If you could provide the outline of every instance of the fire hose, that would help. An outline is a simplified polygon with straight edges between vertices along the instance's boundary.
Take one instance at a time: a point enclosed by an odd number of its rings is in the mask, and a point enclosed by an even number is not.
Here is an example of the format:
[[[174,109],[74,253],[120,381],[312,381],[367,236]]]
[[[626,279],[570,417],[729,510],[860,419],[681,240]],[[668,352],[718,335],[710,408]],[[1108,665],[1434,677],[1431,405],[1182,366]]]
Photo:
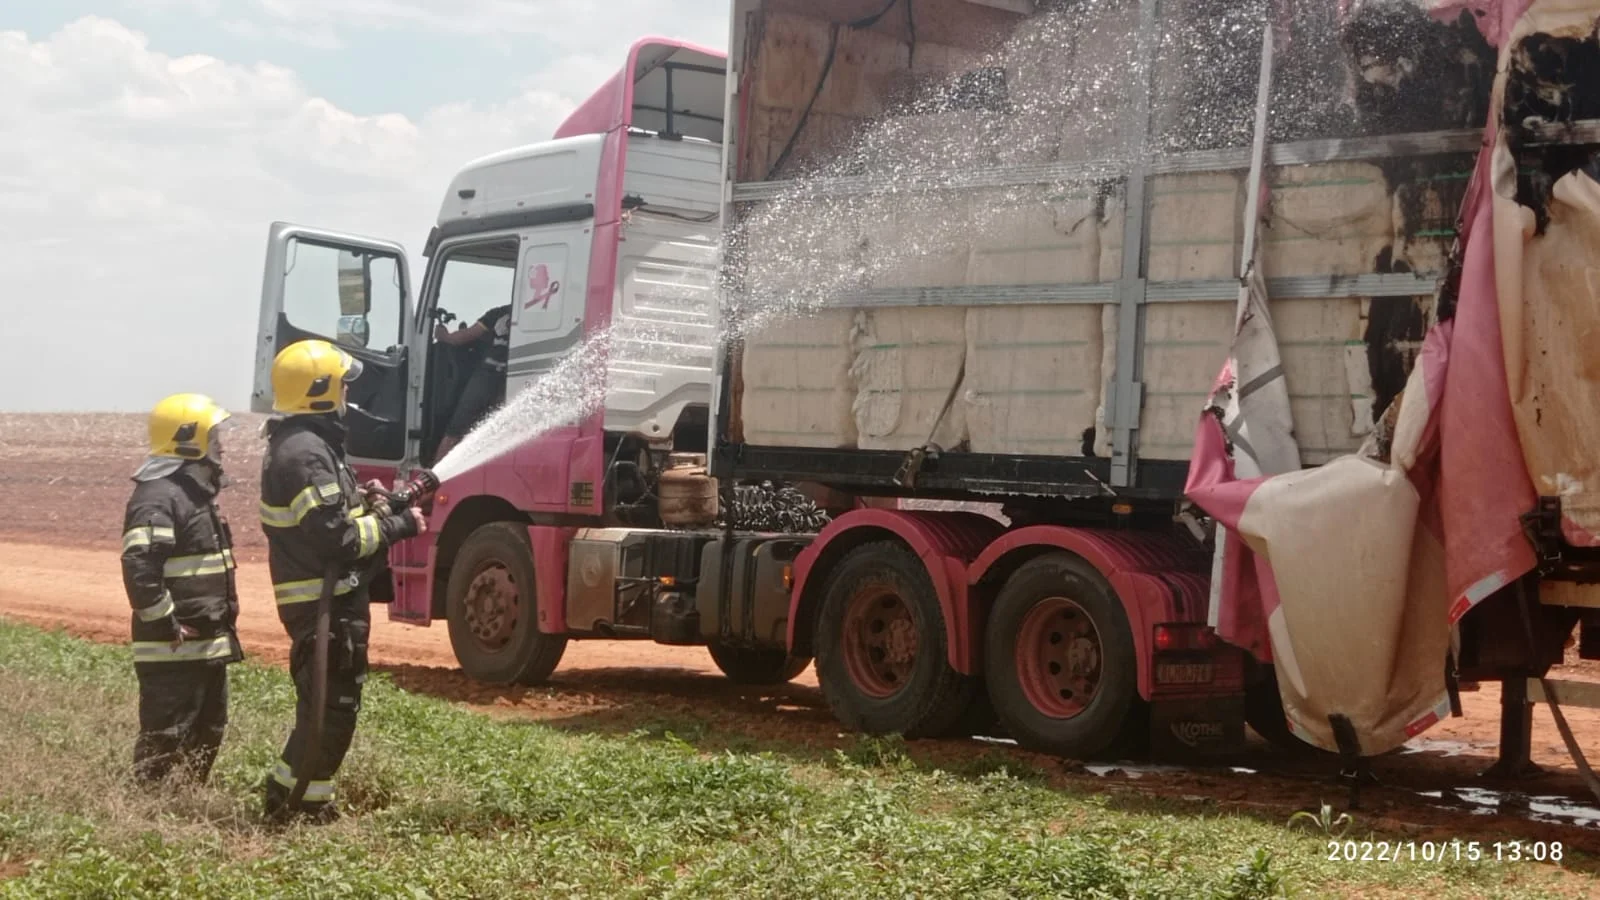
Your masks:
[[[329,652],[331,640],[331,607],[335,589],[341,578],[342,564],[334,563],[325,570],[317,603],[313,650],[311,705],[312,711],[306,734],[298,773],[287,803],[288,809],[299,809],[310,784],[313,771],[320,767],[326,708]],[[367,492],[367,501],[380,500],[392,509],[405,509],[420,504],[439,488],[439,479],[430,470],[419,470],[406,482],[392,492],[374,489]]]
[[[289,809],[299,809],[312,777],[312,770],[320,765],[327,694],[328,654],[331,639],[331,604],[334,590],[340,578],[340,567],[336,564],[328,567],[323,576],[321,590],[317,603],[312,673],[311,717],[306,735],[298,774],[287,804]]]

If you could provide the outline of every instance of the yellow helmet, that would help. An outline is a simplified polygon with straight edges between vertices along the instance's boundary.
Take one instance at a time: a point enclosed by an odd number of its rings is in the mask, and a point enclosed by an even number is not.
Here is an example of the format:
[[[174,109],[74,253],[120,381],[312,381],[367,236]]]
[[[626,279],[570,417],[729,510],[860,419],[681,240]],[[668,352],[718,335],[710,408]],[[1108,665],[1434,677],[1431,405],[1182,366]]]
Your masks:
[[[156,405],[149,419],[148,428],[151,456],[191,460],[213,456],[216,448],[215,436],[218,428],[231,419],[229,413],[204,394],[185,393],[169,396]]]
[[[354,380],[362,370],[361,362],[327,341],[313,339],[299,341],[283,349],[275,358],[271,372],[274,411],[284,414],[313,414],[343,412],[345,401],[341,385]]]

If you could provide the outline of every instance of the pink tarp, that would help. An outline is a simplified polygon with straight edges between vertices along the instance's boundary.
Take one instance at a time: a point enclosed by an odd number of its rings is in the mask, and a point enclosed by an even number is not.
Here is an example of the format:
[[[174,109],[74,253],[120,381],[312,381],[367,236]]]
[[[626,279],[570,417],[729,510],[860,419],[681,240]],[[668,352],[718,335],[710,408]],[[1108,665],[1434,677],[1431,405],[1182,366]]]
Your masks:
[[[1256,465],[1246,439],[1253,418],[1268,423],[1281,412],[1273,402],[1253,411],[1237,397],[1250,394],[1243,372],[1261,368],[1265,348],[1248,324],[1267,311],[1242,312],[1235,344],[1197,429],[1186,494],[1218,522],[1220,543],[1212,619],[1222,637],[1275,664],[1289,727],[1305,741],[1330,751],[1338,750],[1329,716],[1348,718],[1366,756],[1393,750],[1449,713],[1444,674],[1452,624],[1487,596],[1531,570],[1535,562],[1518,520],[1537,500],[1523,457],[1509,392],[1496,280],[1496,214],[1511,200],[1494,197],[1497,169],[1509,159],[1495,129],[1505,79],[1502,65],[1484,145],[1462,214],[1463,267],[1454,318],[1431,329],[1398,405],[1386,460],[1372,441],[1363,451],[1309,471]],[[1431,3],[1439,15],[1471,6],[1490,41],[1512,35],[1527,1],[1496,2]]]
[[[1491,46],[1501,46],[1512,25],[1528,7],[1530,0],[1423,0],[1423,4],[1438,21],[1451,22],[1457,20],[1463,11],[1470,12],[1474,17],[1479,29]]]

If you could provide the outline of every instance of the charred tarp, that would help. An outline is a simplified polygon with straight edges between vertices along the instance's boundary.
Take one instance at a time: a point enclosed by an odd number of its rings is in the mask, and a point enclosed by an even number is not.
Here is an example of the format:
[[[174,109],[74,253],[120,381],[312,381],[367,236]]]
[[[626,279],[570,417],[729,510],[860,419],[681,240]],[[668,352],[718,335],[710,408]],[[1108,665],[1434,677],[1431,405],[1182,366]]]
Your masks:
[[[1544,234],[1550,223],[1548,210],[1552,188],[1566,174],[1582,169],[1594,174],[1596,148],[1592,145],[1556,143],[1535,147],[1529,146],[1541,135],[1579,121],[1600,119],[1600,18],[1581,36],[1534,33],[1513,45],[1510,55],[1502,123],[1519,164],[1517,202],[1535,211],[1537,234]]]
[[[1437,21],[1415,0],[1354,0],[1340,25],[1340,40],[1352,75],[1347,93],[1356,115],[1359,134],[1392,133],[1481,127],[1487,114],[1497,55],[1480,33],[1470,13],[1464,11],[1450,24]]]
[[[1158,146],[1178,152],[1249,145],[1257,85],[1261,22],[1277,22],[1280,46],[1274,81],[1270,139],[1276,142],[1480,127],[1487,113],[1496,56],[1466,12],[1453,22],[1438,22],[1415,0],[1354,0],[1343,13],[1334,0],[1189,0],[1178,5],[1182,13],[1164,17],[1157,61]]]
[[[1338,135],[1359,136],[1482,127],[1488,113],[1497,54],[1465,10],[1449,23],[1437,20],[1415,0],[1354,0],[1338,21],[1338,54],[1346,76],[1339,100],[1322,127],[1334,126]],[[1374,272],[1436,271],[1445,265],[1445,251],[1456,238],[1457,220],[1474,160],[1469,156],[1402,157],[1378,162],[1395,202],[1395,240],[1375,261]],[[1373,414],[1382,416],[1405,385],[1426,332],[1433,299],[1376,298],[1371,301],[1364,338],[1374,393]],[[1290,73],[1327,72],[1325,46],[1304,48]],[[1332,9],[1332,3],[1298,1],[1302,16]],[[1296,137],[1336,136],[1306,133]]]

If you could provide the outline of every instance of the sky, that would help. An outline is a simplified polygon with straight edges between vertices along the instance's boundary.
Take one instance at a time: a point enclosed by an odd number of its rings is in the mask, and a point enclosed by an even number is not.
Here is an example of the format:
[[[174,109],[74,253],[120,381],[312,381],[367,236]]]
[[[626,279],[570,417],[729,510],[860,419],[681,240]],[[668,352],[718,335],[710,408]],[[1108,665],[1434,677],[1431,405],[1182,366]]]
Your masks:
[[[564,117],[623,64],[628,45],[645,34],[680,38],[720,50],[727,46],[728,0],[0,0],[0,316],[0,411],[142,411],[169,393],[200,390],[241,411],[247,407],[267,230],[277,220],[396,240],[408,248],[415,268],[453,172],[477,157],[548,138]]]

